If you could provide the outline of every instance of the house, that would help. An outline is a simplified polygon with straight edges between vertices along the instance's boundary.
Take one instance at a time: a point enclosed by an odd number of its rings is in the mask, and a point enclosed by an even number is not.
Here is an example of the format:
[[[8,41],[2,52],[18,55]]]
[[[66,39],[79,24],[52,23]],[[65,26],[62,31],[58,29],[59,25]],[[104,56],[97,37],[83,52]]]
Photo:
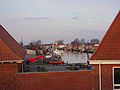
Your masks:
[[[89,61],[90,61],[90,64],[92,64],[92,68],[93,87],[95,90],[120,90],[120,10],[112,23],[108,29],[108,30],[102,40],[99,46],[95,52],[94,52]]]
[[[26,52],[18,43],[5,29],[1,24],[0,27],[0,90],[14,90],[18,87],[15,86],[17,86],[16,79],[17,81],[16,77],[17,73],[15,72],[21,72],[22,63],[24,60],[24,59]]]

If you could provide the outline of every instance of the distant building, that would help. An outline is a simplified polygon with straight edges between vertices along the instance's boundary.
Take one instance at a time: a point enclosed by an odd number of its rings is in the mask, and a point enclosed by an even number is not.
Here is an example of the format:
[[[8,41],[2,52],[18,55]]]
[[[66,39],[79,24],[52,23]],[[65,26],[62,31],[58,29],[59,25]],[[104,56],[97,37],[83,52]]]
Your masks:
[[[64,48],[65,47],[64,43],[63,45],[58,45],[58,48]]]
[[[28,55],[29,54],[36,54],[36,51],[34,50],[26,49]]]
[[[96,47],[97,47],[100,45],[98,44],[93,45]]]

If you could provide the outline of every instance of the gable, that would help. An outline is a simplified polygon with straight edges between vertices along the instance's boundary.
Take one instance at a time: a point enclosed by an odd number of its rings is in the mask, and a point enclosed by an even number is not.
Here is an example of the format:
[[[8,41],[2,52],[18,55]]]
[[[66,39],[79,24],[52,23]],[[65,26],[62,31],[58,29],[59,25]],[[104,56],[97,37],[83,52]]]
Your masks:
[[[104,36],[99,46],[90,58],[90,60],[120,60],[120,10],[112,23],[108,29],[108,30]]]
[[[0,48],[1,48],[0,53],[1,51],[0,55],[2,59],[0,60],[4,59],[2,60],[7,60],[12,59],[10,60],[16,59],[20,60],[18,59],[24,59],[24,57],[26,53],[25,49],[21,48],[23,47],[18,44],[18,42],[5,30],[0,24],[0,41],[1,39]],[[4,51],[3,52],[3,48],[4,50],[8,50],[8,52]],[[12,56],[11,58],[9,57]]]
[[[6,61],[15,60],[21,60],[21,58],[20,58],[13,53],[6,45],[0,38],[0,61],[4,61],[8,60]]]

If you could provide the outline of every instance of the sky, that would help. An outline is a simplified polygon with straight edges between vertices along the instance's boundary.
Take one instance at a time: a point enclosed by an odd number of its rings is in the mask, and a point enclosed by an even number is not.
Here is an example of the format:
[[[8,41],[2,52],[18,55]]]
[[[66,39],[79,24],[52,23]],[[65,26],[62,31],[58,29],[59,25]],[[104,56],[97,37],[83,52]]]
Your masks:
[[[19,42],[20,42],[22,38],[25,45],[26,44],[32,41],[36,40],[40,40],[44,43],[53,43],[54,41],[63,39],[65,43],[69,43],[76,38],[88,40],[95,38],[96,38],[101,40],[103,36],[119,10],[120,10],[120,0],[0,0],[0,24],[5,28],[6,28],[9,33]]]

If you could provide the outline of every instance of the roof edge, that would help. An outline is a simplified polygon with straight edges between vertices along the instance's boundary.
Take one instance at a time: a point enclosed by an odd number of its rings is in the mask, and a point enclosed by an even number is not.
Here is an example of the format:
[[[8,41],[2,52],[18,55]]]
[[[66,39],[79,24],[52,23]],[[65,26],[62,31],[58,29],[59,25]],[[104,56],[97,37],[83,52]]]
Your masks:
[[[90,58],[89,60],[92,60],[93,57],[97,52],[101,46],[107,35],[109,33],[112,26],[119,16],[120,14],[120,9],[117,14],[113,20],[113,21],[108,28],[107,31],[103,37],[98,47],[94,52]]]
[[[120,60],[89,60],[90,64],[120,64]]]
[[[0,63],[15,63],[13,62],[17,63],[21,63],[25,60],[18,60],[20,61],[16,60],[9,60],[7,61],[0,61]]]
[[[9,36],[21,47],[17,40],[10,34],[4,26],[0,24],[0,25]]]
[[[2,39],[2,40],[13,53],[17,56],[22,59],[24,59],[26,52],[25,48],[21,46],[18,42],[7,30],[4,26],[0,24],[0,26],[2,29],[2,31],[3,29],[5,33],[10,37],[13,42],[14,40],[14,42],[17,46],[21,48],[21,50],[24,50],[25,54],[22,56],[15,52],[12,48],[13,47],[8,46],[8,42],[7,44],[1,37],[0,39]]]

